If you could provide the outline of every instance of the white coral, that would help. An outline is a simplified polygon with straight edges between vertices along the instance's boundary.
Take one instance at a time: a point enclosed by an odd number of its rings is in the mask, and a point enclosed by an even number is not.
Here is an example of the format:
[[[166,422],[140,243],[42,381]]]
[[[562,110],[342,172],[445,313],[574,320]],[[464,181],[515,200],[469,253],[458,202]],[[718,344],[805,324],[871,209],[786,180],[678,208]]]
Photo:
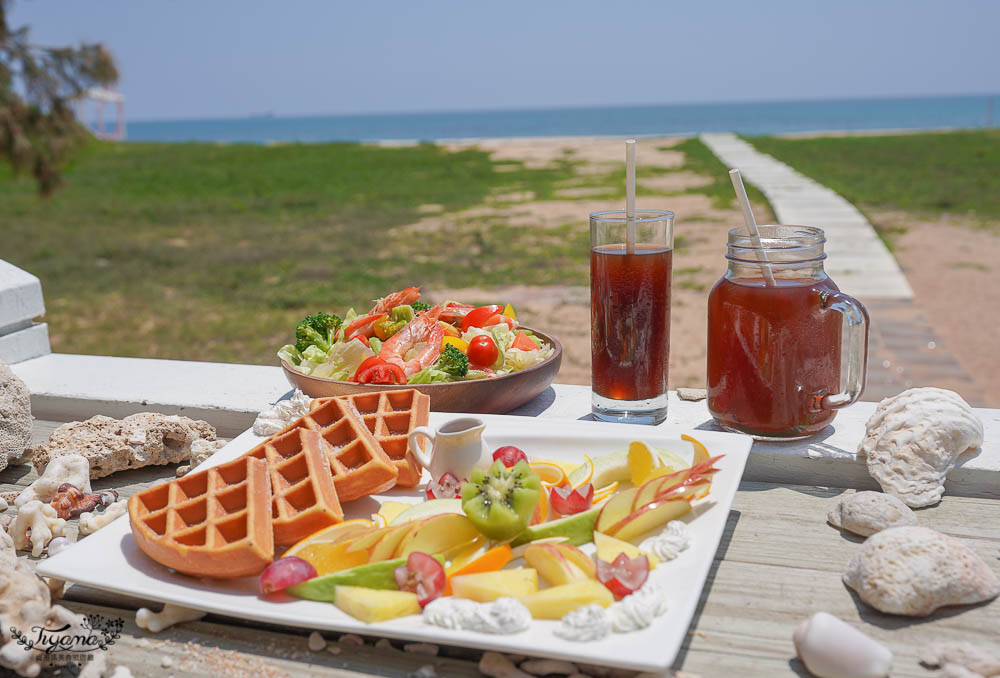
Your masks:
[[[32,455],[32,463],[39,474],[53,459],[70,454],[81,454],[89,460],[91,478],[99,478],[124,469],[184,462],[190,459],[192,443],[199,439],[216,440],[216,430],[206,422],[185,417],[144,412],[131,415],[119,421],[105,416],[96,416],[82,422],[70,422],[54,430],[46,443],[36,447]]]
[[[93,533],[109,524],[119,517],[125,514],[127,510],[127,500],[124,499],[111,504],[102,512],[94,513],[90,512],[86,512],[80,515],[79,524],[79,531],[81,535],[86,536]]]
[[[41,669],[38,659],[39,653],[18,644],[10,634],[12,628],[29,634],[33,627],[55,628],[68,627],[65,636],[87,638],[91,632],[85,628],[85,618],[59,605],[51,605],[49,590],[45,583],[35,575],[30,563],[21,560],[10,567],[0,568],[0,636],[5,644],[0,649],[0,666],[13,670],[20,676],[37,676]],[[82,678],[97,678],[103,674],[106,666],[105,653],[94,653],[94,659],[86,664],[79,674]],[[74,645],[60,649],[66,652],[84,652],[93,648]]]
[[[309,413],[312,399],[297,388],[288,400],[281,400],[259,413],[253,424],[253,431],[256,436],[266,437],[276,434],[293,421]]]
[[[90,494],[92,490],[90,482],[90,469],[88,460],[81,455],[72,454],[59,457],[49,463],[40,476],[19,494],[14,502],[15,506],[21,507],[29,502],[37,500],[47,503],[55,496],[59,487],[64,483],[70,483],[85,493]]]
[[[188,463],[177,468],[175,473],[179,476],[183,476],[204,462],[216,452],[225,446],[226,442],[218,440],[209,440],[200,438],[192,442]]]
[[[913,388],[881,401],[866,425],[866,435],[858,450],[866,460],[869,472],[886,493],[896,496],[911,507],[930,506],[940,501],[946,475],[954,466],[960,454],[982,446],[984,434],[983,425],[967,402],[955,392],[937,388]]]
[[[9,461],[21,457],[30,440],[32,425],[32,418],[30,406],[30,393],[23,381],[13,373],[7,365],[0,360],[0,470],[6,469]]]
[[[191,621],[199,620],[205,616],[205,612],[167,603],[158,614],[147,608],[140,608],[136,613],[136,626],[153,633],[157,633],[176,624]]]
[[[31,552],[34,557],[40,557],[49,541],[55,536],[64,536],[65,525],[66,521],[58,517],[55,508],[38,500],[33,500],[20,507],[17,515],[10,529],[11,536],[17,550],[24,550],[31,546]]]

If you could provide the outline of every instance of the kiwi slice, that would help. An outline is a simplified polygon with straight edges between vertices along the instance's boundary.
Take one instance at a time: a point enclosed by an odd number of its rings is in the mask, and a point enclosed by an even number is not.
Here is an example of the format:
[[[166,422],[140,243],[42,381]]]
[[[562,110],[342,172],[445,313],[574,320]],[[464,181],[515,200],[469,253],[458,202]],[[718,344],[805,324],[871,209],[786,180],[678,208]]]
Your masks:
[[[522,460],[509,469],[500,461],[494,462],[487,471],[474,469],[469,479],[462,487],[462,508],[465,514],[482,533],[491,539],[502,540],[514,537],[526,528],[538,502],[541,488],[538,476],[532,472],[528,464]]]

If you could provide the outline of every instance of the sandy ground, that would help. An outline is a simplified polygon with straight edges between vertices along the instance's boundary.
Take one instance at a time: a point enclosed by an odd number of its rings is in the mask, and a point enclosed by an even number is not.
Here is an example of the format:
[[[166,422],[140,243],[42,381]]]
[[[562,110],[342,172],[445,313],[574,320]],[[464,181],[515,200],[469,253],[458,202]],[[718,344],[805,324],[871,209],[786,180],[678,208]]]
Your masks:
[[[989,406],[1000,407],[1000,352],[996,349],[1000,328],[1000,290],[993,275],[1000,269],[1000,224],[984,224],[964,218],[946,216],[935,220],[899,212],[868,212],[870,219],[882,228],[905,229],[905,233],[895,237],[894,254],[914,291],[917,303],[941,339],[946,349],[951,352],[977,385],[985,392]]]
[[[665,209],[675,212],[675,239],[679,246],[674,257],[671,328],[670,387],[703,387],[705,378],[707,296],[712,286],[726,271],[724,256],[727,230],[742,223],[740,211],[714,209],[707,197],[698,193],[640,199],[638,208]],[[564,359],[557,380],[561,383],[590,384],[590,320],[589,287],[562,286],[531,287],[517,286],[491,289],[426,290],[434,301],[450,298],[513,303],[522,323],[556,335],[564,345]],[[545,139],[481,142],[479,146],[493,151],[493,159],[521,159],[531,166],[543,167],[569,152],[574,160],[585,160],[605,170],[623,164],[621,141]],[[588,215],[593,211],[624,208],[616,203],[599,201],[563,192],[559,195],[572,200],[528,202],[511,206],[474,208],[466,214],[501,216],[511,225],[535,228],[578,222],[582,228],[588,228]],[[639,142],[639,163],[675,169],[683,164],[683,155],[676,151],[659,151],[655,149],[675,143],[677,139],[644,139]],[[705,185],[709,179],[688,172],[681,171],[640,180],[640,184],[663,191],[680,191]],[[410,228],[441,228],[440,218],[430,217]],[[765,208],[757,218],[766,221],[772,218]],[[584,261],[587,251],[579,254]]]

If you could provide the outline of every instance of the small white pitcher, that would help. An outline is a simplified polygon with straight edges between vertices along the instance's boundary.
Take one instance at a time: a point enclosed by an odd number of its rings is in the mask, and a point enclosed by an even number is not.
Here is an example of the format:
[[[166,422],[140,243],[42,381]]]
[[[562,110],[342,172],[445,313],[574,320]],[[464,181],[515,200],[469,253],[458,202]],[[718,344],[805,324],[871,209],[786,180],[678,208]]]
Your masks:
[[[478,467],[487,468],[492,461],[492,457],[482,436],[485,425],[480,419],[469,417],[452,419],[439,427],[435,433],[431,428],[422,426],[416,428],[408,434],[408,446],[422,466],[429,470],[433,479],[437,480],[448,471],[460,480],[467,479],[474,468]],[[430,446],[426,450],[420,447],[420,437],[430,440]]]

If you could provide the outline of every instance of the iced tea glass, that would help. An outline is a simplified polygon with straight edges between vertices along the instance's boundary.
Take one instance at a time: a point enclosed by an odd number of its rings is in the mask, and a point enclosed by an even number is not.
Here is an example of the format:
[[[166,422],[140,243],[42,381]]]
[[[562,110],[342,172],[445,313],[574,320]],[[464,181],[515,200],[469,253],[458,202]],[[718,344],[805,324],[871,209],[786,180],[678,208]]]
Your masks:
[[[709,295],[707,368],[708,410],[721,426],[765,440],[794,440],[813,435],[832,421],[838,409],[856,401],[864,390],[868,343],[868,314],[863,304],[843,293],[825,272],[824,232],[819,228],[796,226],[760,226],[760,247],[755,243],[744,226],[730,230],[728,244],[728,270]],[[762,265],[771,269],[774,285],[764,279]],[[767,263],[761,264],[761,251]]]
[[[671,282],[674,214],[667,211],[639,210],[634,216],[635,236],[632,249],[626,244],[628,223],[625,211],[598,212],[590,215],[592,394],[592,413],[600,420],[630,423],[655,424],[662,422],[667,415],[668,367],[669,359]]]

